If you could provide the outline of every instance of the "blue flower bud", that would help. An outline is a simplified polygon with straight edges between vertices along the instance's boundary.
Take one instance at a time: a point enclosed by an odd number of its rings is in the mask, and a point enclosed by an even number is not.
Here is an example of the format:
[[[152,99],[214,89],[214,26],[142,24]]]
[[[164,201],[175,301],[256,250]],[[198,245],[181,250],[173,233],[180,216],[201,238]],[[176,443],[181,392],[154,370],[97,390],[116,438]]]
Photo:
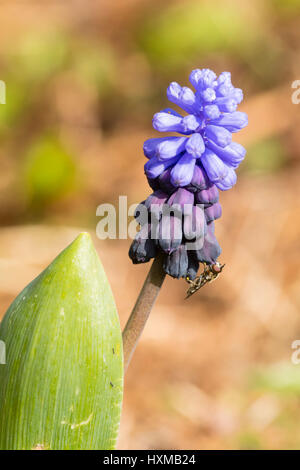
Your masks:
[[[144,142],[143,149],[145,156],[150,159],[156,157],[161,160],[172,158],[178,155],[185,150],[185,145],[187,138],[183,137],[179,137],[171,136],[173,137],[153,138],[149,139]]]
[[[184,151],[187,140],[187,138],[185,137],[169,137],[163,141],[159,142],[156,148],[156,155],[158,159],[162,161],[167,159],[172,158],[178,155]]]
[[[226,176],[221,180],[217,182],[216,181],[216,185],[220,190],[224,191],[227,190],[231,188],[235,185],[237,178],[236,174],[233,168],[229,167],[227,167],[228,169]]]
[[[181,128],[182,116],[176,116],[173,114],[168,113],[164,112],[160,112],[155,114],[152,121],[154,129],[161,132],[172,131],[179,131],[180,133]]]
[[[181,132],[184,133],[189,134],[196,131],[201,125],[202,123],[201,119],[193,115],[187,115],[189,116],[185,116],[182,120],[181,127]]]
[[[218,85],[225,84],[231,85],[231,73],[226,71],[223,71],[219,76],[217,80]]]
[[[230,113],[236,111],[237,107],[237,102],[232,98],[219,98],[215,100],[215,102],[221,112]],[[212,118],[213,120],[217,118]]]
[[[201,119],[191,114],[184,117],[177,115],[171,114],[167,112],[159,112],[154,115],[153,120],[153,128],[161,132],[178,132],[186,134],[190,134],[198,129],[201,124]]]
[[[201,157],[201,161],[210,180],[214,183],[224,179],[228,172],[228,168],[222,160],[214,153],[211,150],[207,149]]]
[[[198,95],[203,101],[209,103],[213,102],[216,98],[216,94],[213,88],[207,88],[202,90],[201,90]]]
[[[211,124],[206,127],[206,129],[205,134],[207,138],[215,143],[221,147],[225,147],[231,143],[232,139],[231,133],[226,129],[222,127],[215,125],[211,125]]]
[[[238,103],[236,104],[240,104],[243,100],[243,91],[241,89],[237,88],[235,88],[233,92],[233,99]]]
[[[176,82],[172,82],[169,86],[167,90],[167,96],[169,100],[180,107],[188,113],[192,113],[195,109],[194,107],[196,103],[196,98],[194,93],[191,89],[186,87],[182,87]]]
[[[191,181],[193,176],[195,165],[195,159],[186,152],[178,161],[171,171],[171,183],[175,186],[184,186],[188,185]]]
[[[233,166],[231,167],[236,169],[243,159],[244,159],[246,152],[245,148],[241,145],[235,142],[233,142],[229,145],[224,148],[222,148],[211,142],[207,142],[207,146],[219,157],[229,166]]]
[[[197,69],[192,71],[189,78],[192,85],[197,89],[206,88],[206,87],[210,87],[216,79],[216,74],[212,71],[209,69]]]
[[[224,127],[226,129],[231,132],[237,132],[248,125],[248,119],[247,114],[242,112],[237,111],[235,112],[221,115],[219,118],[212,121],[210,122],[213,124]]]
[[[155,156],[157,156],[156,153],[157,146],[160,142],[164,142],[166,139],[170,139],[170,137],[165,137],[161,138],[154,138],[148,139],[144,142],[143,147],[143,151],[145,156],[149,159],[150,159]]]
[[[211,104],[213,105],[207,105],[205,106],[203,111],[204,115],[207,119],[216,119],[221,115],[219,107],[215,104]]]
[[[185,147],[186,151],[194,158],[199,158],[205,150],[205,145],[202,137],[199,133],[195,133],[191,135],[191,136],[186,142]]]
[[[229,84],[224,83],[219,86],[218,87],[216,91],[217,95],[217,96],[226,97],[230,96],[233,92],[234,91],[234,87],[230,84]]]
[[[147,177],[153,179],[158,177],[164,170],[178,161],[179,157],[175,157],[167,160],[161,161],[156,157],[153,157],[149,160],[148,160],[144,166],[144,169]]]

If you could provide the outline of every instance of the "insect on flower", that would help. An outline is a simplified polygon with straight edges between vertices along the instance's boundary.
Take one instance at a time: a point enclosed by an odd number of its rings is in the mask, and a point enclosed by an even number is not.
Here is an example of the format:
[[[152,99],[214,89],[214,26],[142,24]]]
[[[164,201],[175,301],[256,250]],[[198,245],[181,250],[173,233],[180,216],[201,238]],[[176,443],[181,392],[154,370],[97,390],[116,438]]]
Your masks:
[[[216,264],[210,265],[203,263],[204,267],[204,269],[202,273],[193,280],[190,280],[188,276],[187,275],[186,280],[190,285],[190,286],[186,293],[186,298],[188,298],[196,292],[202,287],[206,284],[215,280],[219,275],[222,271],[225,265],[225,264],[222,265],[218,262],[214,263]]]

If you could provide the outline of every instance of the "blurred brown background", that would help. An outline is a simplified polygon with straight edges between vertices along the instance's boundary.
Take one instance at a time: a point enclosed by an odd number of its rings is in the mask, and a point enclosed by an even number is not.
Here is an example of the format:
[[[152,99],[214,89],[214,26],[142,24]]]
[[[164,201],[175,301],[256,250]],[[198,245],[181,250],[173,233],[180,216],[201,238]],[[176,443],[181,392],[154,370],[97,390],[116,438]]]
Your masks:
[[[231,70],[234,85],[244,89],[246,99],[240,108],[249,114],[249,126],[237,138],[249,151],[241,166],[237,186],[222,195],[223,217],[216,224],[217,235],[223,250],[222,259],[227,267],[219,279],[188,300],[184,300],[187,283],[167,278],[127,374],[123,414],[119,442],[119,449],[261,449],[300,448],[300,366],[292,363],[292,342],[300,337],[300,249],[299,245],[300,231],[300,105],[292,104],[292,82],[300,78],[300,0],[188,1],[165,0],[79,0],[38,2],[34,0],[2,0],[0,7],[0,78],[7,86],[6,105],[0,104],[0,317],[20,290],[34,277],[83,229],[91,232],[111,283],[123,327],[150,265],[133,266],[127,256],[130,240],[99,241],[96,237],[96,206],[106,202],[117,204],[119,195],[127,195],[129,205],[143,200],[150,192],[143,174],[142,142],[155,134],[151,127],[152,114],[167,106],[166,87],[172,79],[186,85],[192,68],[210,67],[216,71]]]

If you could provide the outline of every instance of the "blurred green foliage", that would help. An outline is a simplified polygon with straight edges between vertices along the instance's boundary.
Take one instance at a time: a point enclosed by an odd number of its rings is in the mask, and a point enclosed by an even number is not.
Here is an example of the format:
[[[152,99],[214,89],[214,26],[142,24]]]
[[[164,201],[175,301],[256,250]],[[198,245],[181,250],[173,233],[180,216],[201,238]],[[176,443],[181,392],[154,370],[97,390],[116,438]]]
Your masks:
[[[300,367],[289,362],[283,361],[269,365],[261,365],[249,370],[247,376],[247,384],[244,394],[246,401],[244,405],[244,416],[248,416],[247,414],[256,400],[262,399],[270,403],[275,403],[275,412],[271,418],[263,425],[256,427],[255,422],[248,421],[241,433],[237,433],[234,440],[237,447],[243,449],[300,449],[299,430],[300,377]],[[264,414],[263,408],[260,413]],[[268,410],[266,414],[268,417]]]
[[[25,183],[25,189],[27,198],[34,207],[42,208],[49,203],[58,199],[67,194],[70,190],[75,189],[76,166],[73,158],[64,146],[57,136],[45,134],[39,137],[32,145],[29,149],[25,157],[25,169],[24,173]]]
[[[62,71],[67,71],[81,78],[91,84],[96,84],[99,89],[103,88],[104,90],[115,81],[115,60],[113,50],[107,42],[101,39],[97,41],[88,40],[83,37],[74,38],[66,33],[64,34],[56,30],[55,31],[35,32],[27,35],[10,50],[7,55],[7,68],[20,82],[31,84],[32,88],[36,85],[56,76]]]
[[[113,49],[106,42],[102,41],[96,44],[92,42],[88,42],[83,39],[80,41],[74,41],[72,53],[72,60],[70,66],[74,76],[79,78],[84,84],[91,86],[95,89],[100,97],[109,92],[116,84],[117,71],[116,60]]]
[[[6,82],[8,85],[6,88],[6,104],[0,106],[0,136],[4,137],[8,131],[10,126],[16,125],[18,120],[26,111],[30,100],[30,96],[23,84],[18,81],[15,77],[6,76]]]
[[[62,67],[67,57],[68,45],[66,37],[57,33],[55,34],[49,32],[41,34],[33,33],[23,36],[22,40],[13,45],[6,51],[5,62],[6,71],[5,78],[7,85],[7,94],[6,105],[0,107],[0,121],[2,125],[2,134],[9,130],[9,127],[18,125],[20,119],[30,110],[30,106],[36,97],[39,101],[44,91],[43,88],[49,79],[57,73]]]
[[[49,78],[58,72],[66,63],[71,44],[68,37],[58,31],[46,31],[42,33],[33,32],[27,35],[18,43],[10,54],[10,61],[9,68],[24,82],[28,82],[33,85]],[[21,75],[17,72],[22,71]]]
[[[299,426],[300,378],[300,368],[286,361],[284,361],[268,365],[260,365],[247,371],[245,386],[243,393],[244,400],[237,405],[241,416],[240,427],[230,440],[229,447],[245,450],[266,449],[299,449],[300,445],[299,434],[298,430]]]
[[[236,436],[237,446],[239,450],[260,450],[262,447],[261,437],[257,432],[251,431],[244,431]]]
[[[79,81],[85,86],[93,88],[99,97],[106,94],[114,87],[116,74],[116,62],[112,48],[104,41],[95,42],[88,41],[84,38],[76,38],[54,31],[48,31],[41,33],[31,33],[23,37],[22,40],[13,45],[6,53],[5,60],[7,91],[6,105],[0,107],[0,120],[3,136],[9,127],[16,126],[24,114],[30,111],[30,106],[41,101],[48,91],[48,86],[52,84],[53,79],[59,77],[60,73],[68,72],[74,81]]]
[[[233,5],[227,3],[219,4],[217,9],[215,5],[203,4],[194,1],[181,3],[166,9],[159,15],[147,20],[140,33],[140,44],[151,60],[166,67],[175,66],[198,55],[206,56],[213,51],[228,52],[232,54],[243,55],[246,50],[262,38],[262,31],[249,28],[249,20],[242,9],[238,9]]]
[[[268,139],[256,142],[254,144],[247,148],[247,155],[244,163],[243,164],[243,168],[249,171],[263,174],[280,170],[282,168],[287,164],[286,152],[280,140],[276,138]]]
[[[76,84],[76,89],[83,90],[82,97],[78,95],[78,100],[84,99],[86,91],[92,90],[93,100],[100,100],[110,94],[116,83],[116,61],[113,50],[107,42],[101,39],[96,41],[82,36],[74,37],[70,34],[55,31],[37,31],[26,34],[7,49],[4,58],[5,65],[6,103],[0,107],[0,136],[2,141],[13,142],[17,136],[26,132],[22,165],[23,169],[18,179],[22,194],[27,202],[27,211],[41,214],[49,204],[60,199],[74,189],[78,189],[76,176],[77,172],[76,163],[73,157],[66,149],[66,144],[56,136],[57,123],[53,124],[53,110],[52,95],[61,76],[67,75],[70,84]]]
[[[299,396],[300,392],[300,368],[290,363],[284,362],[280,362],[264,368],[262,367],[255,369],[250,376],[249,381],[251,388],[255,388],[257,390],[269,391],[279,393],[285,395],[294,395]]]
[[[280,81],[285,73],[285,59],[280,40],[269,35],[268,24],[263,25],[258,19],[249,17],[247,8],[236,8],[235,4],[226,2],[215,4],[203,3],[193,0],[187,2],[177,3],[161,10],[157,15],[149,15],[138,34],[138,44],[155,68],[159,68],[161,74],[167,74],[175,68],[179,69],[188,66],[192,63],[199,67],[205,66],[204,61],[213,57],[227,56],[227,63],[233,59],[243,64],[244,71],[253,76],[264,88],[268,88]]]
[[[271,0],[271,6],[275,7],[276,11],[286,16],[290,16],[300,12],[300,1],[298,0]]]

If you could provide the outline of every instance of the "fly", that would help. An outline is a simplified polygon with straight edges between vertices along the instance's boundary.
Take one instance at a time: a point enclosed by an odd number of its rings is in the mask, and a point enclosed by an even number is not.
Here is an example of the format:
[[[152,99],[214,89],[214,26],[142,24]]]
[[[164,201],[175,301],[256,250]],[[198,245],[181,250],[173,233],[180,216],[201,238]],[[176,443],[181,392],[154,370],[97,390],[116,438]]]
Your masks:
[[[193,280],[190,280],[187,275],[186,280],[190,285],[190,286],[186,293],[186,298],[188,298],[195,293],[206,284],[211,282],[215,280],[219,275],[222,271],[225,265],[225,264],[222,265],[218,262],[214,263],[216,264],[210,265],[203,263],[204,269],[202,273]]]

